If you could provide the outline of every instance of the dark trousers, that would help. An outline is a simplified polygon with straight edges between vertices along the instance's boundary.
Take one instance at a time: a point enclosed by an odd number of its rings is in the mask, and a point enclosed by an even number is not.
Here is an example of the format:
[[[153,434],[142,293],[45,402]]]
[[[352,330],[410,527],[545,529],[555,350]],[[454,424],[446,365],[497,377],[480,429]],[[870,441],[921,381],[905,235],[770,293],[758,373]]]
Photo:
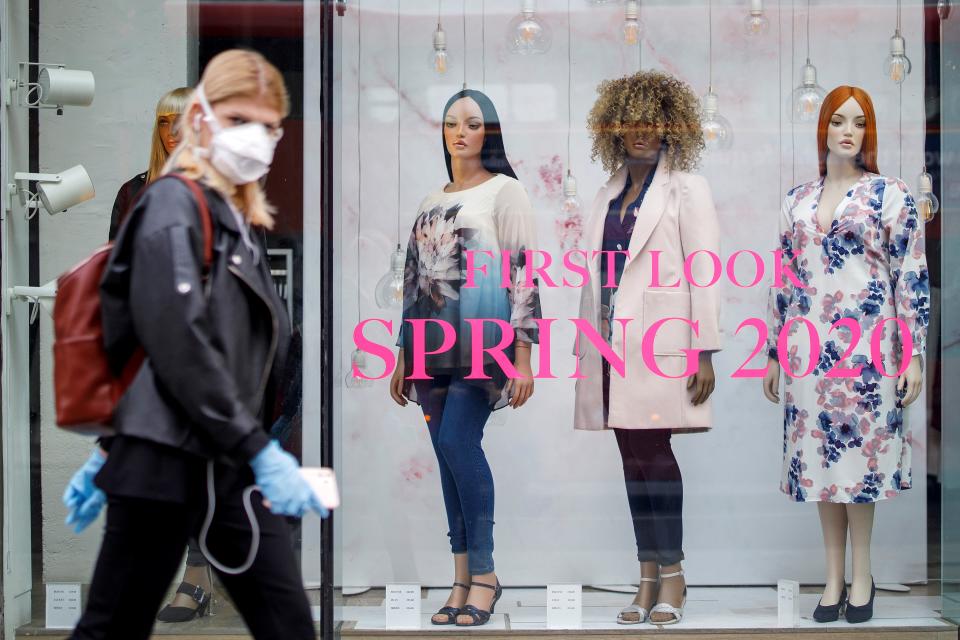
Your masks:
[[[622,460],[628,501],[638,550],[638,559],[642,562],[656,561],[661,566],[673,565],[683,560],[682,543],[683,532],[682,521],[683,490],[681,473],[670,443],[671,433],[669,429],[619,429],[614,429]]]
[[[437,458],[443,498],[448,521],[451,549],[454,554],[467,553],[470,575],[483,575],[494,571],[493,548],[494,480],[481,444],[485,425],[490,413],[486,391],[457,377],[437,375],[431,380],[415,380],[417,396],[425,417]]]
[[[84,614],[71,636],[71,640],[147,640],[164,595],[179,566],[184,547],[191,536],[198,537],[206,508],[206,500],[182,504],[109,496],[106,527]],[[316,640],[311,612],[303,586],[298,562],[292,547],[288,526],[283,518],[272,514],[262,506],[259,493],[253,493],[253,505],[261,531],[260,547],[252,568],[240,575],[217,574],[256,640]],[[217,497],[216,514],[207,539],[207,546],[215,559],[228,566],[240,566],[246,558],[251,542],[251,532],[239,489]]]

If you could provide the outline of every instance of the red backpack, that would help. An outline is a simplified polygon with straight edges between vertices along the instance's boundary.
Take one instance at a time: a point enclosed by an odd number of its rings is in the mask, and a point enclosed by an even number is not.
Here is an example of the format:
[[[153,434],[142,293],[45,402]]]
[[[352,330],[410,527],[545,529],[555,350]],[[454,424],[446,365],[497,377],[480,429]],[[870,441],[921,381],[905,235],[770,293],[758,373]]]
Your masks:
[[[137,374],[146,355],[141,347],[131,356],[119,378],[112,373],[104,346],[99,289],[114,243],[109,243],[58,278],[57,293],[53,311],[54,334],[53,357],[54,391],[57,423],[61,428],[80,434],[111,435],[113,431],[110,425],[118,402]],[[213,259],[213,225],[206,200],[198,183],[179,174],[172,173],[167,175],[179,179],[191,189],[195,198],[203,229],[205,270],[209,272]]]

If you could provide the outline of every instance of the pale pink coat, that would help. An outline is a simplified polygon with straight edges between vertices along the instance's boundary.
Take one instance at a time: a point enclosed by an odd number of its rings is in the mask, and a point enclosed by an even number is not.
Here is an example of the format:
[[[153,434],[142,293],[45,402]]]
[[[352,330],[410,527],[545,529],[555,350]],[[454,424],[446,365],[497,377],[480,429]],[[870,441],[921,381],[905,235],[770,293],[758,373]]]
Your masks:
[[[684,257],[700,249],[720,255],[719,226],[708,183],[702,176],[667,169],[661,161],[640,207],[630,243],[630,252],[620,281],[614,312],[615,318],[632,319],[626,330],[626,377],[622,377],[611,367],[609,420],[603,425],[601,354],[583,335],[573,349],[584,377],[576,381],[575,424],[576,429],[599,430],[606,428],[668,428],[680,431],[705,431],[713,425],[710,400],[696,407],[691,403],[686,378],[673,379],[656,376],[644,363],[641,350],[642,336],[654,321],[666,317],[680,317],[699,322],[699,336],[695,336],[687,324],[675,320],[662,325],[653,344],[654,359],[662,371],[675,376],[686,369],[685,347],[713,351],[721,349],[719,326],[719,290],[722,280],[709,287],[691,287],[684,276]],[[593,203],[585,230],[583,247],[589,253],[601,249],[604,224],[610,202],[624,189],[628,171],[622,167],[599,192]],[[600,255],[589,261],[590,282],[582,289],[579,317],[599,328],[600,308]],[[715,268],[707,255],[697,255],[692,272],[696,282],[709,282]],[[659,250],[659,283],[666,286],[680,281],[677,287],[652,287],[652,250]],[[617,355],[623,353],[621,324],[614,322],[612,349]]]

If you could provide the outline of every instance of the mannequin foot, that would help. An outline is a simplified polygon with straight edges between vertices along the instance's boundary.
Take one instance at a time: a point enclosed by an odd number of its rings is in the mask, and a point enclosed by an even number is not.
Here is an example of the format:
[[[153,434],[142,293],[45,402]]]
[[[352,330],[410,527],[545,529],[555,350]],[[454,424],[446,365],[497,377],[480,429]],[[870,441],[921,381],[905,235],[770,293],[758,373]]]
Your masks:
[[[482,612],[491,612],[495,598],[497,597],[497,590],[494,588],[499,584],[498,579],[495,573],[492,572],[487,574],[472,576],[471,581],[485,585],[489,585],[490,588],[484,586],[472,585],[469,591],[464,607],[471,606]],[[473,625],[474,621],[473,616],[462,614],[457,617],[457,624],[462,626],[467,625]]]
[[[842,593],[845,587],[845,580],[841,579],[836,580],[828,580],[821,595],[820,604],[824,606],[834,606],[840,601]]]
[[[435,624],[450,624],[450,615],[444,610],[448,608],[458,610],[465,605],[469,589],[469,578],[462,580],[458,577],[455,581],[455,583],[445,604],[442,610],[432,616],[431,621]]]
[[[658,565],[654,562],[643,562],[641,565],[641,579],[637,593],[631,604],[649,612],[657,600],[658,590]],[[623,623],[632,624],[643,622],[640,618],[641,614],[634,611],[624,611],[618,616]],[[651,578],[653,582],[646,580]]]
[[[679,563],[673,565],[660,567],[660,584],[657,604],[665,604],[682,612],[686,597],[686,583]],[[649,619],[652,624],[671,624],[679,621],[679,616],[670,612],[652,611]]]
[[[873,582],[872,576],[868,574],[865,576],[856,576],[852,579],[849,595],[849,604],[855,606],[864,606],[870,601],[872,592]]]

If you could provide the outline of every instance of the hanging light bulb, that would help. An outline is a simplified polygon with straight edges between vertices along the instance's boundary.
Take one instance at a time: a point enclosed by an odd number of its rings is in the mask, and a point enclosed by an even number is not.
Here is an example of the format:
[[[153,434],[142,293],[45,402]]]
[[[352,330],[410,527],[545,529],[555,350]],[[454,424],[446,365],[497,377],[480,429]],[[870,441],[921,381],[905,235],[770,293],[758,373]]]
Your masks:
[[[639,44],[642,33],[642,29],[639,20],[639,5],[638,0],[627,0],[625,8],[625,18],[623,28],[624,41],[626,45],[631,46]]]
[[[551,31],[547,25],[537,20],[536,15],[536,5],[535,0],[522,0],[521,13],[510,22],[508,29],[507,43],[511,52],[522,55],[535,54],[542,54],[549,50],[552,38]]]
[[[751,0],[751,8],[749,13],[744,20],[744,25],[745,31],[748,36],[754,36],[758,37],[766,34],[769,28],[769,21],[765,16],[763,11],[762,0]]]
[[[429,68],[435,73],[439,75],[445,75],[450,65],[450,61],[446,43],[446,35],[439,22],[433,36],[433,47],[428,58]]]
[[[733,139],[732,128],[728,120],[719,113],[717,95],[713,92],[711,87],[702,100],[702,110],[703,116],[701,124],[705,145],[708,150],[727,150],[732,147]]]
[[[896,84],[901,84],[911,72],[912,66],[911,62],[905,54],[905,41],[898,28],[890,40],[890,54],[886,59],[884,65],[884,71],[886,76]]]
[[[401,308],[403,301],[403,287],[406,256],[398,244],[397,249],[391,254],[390,265],[390,271],[380,278],[375,289],[375,296],[376,304],[381,308]]]
[[[356,389],[372,386],[372,381],[362,377],[357,373],[362,373],[370,378],[370,373],[367,362],[366,353],[356,348],[352,354],[350,367],[347,372],[345,378],[345,385],[347,388]]]
[[[821,105],[826,95],[825,90],[817,84],[816,68],[811,63],[809,57],[802,69],[802,83],[792,92],[789,107],[789,116],[792,122],[797,123],[812,122],[818,119]]]
[[[924,169],[918,177],[918,190],[916,199],[916,207],[924,222],[930,222],[935,216],[939,209],[939,202],[933,191],[933,183],[931,175]]]
[[[556,226],[562,249],[574,248],[578,246],[582,236],[583,226],[582,203],[577,193],[577,182],[569,169],[563,185],[564,200],[561,205],[560,214],[556,222]]]

